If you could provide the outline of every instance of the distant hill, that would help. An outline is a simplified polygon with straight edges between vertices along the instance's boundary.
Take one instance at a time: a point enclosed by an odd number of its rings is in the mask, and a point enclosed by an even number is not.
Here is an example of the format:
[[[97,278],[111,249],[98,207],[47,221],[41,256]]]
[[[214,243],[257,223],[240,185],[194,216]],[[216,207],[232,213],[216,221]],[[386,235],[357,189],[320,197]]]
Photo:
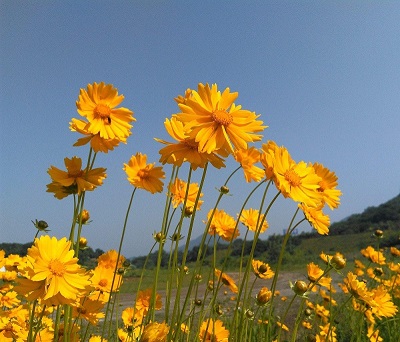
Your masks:
[[[330,231],[329,235],[336,235],[360,233],[375,231],[376,229],[387,230],[395,230],[400,231],[400,194],[392,199],[376,207],[368,207],[360,214],[354,214],[341,221],[334,223],[330,226]]]

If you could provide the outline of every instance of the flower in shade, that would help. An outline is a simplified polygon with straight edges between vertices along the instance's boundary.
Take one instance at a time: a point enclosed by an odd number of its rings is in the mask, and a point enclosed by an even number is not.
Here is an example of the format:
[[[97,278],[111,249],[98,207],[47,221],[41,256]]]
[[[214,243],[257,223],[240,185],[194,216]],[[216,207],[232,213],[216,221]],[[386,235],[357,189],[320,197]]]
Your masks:
[[[186,197],[186,204],[185,204],[187,208],[193,208],[197,197],[198,196],[199,188],[197,183],[189,183],[189,189],[186,182],[178,178],[176,178],[173,184],[171,184],[169,188],[172,198],[172,203],[174,208],[178,207],[179,205],[184,203]],[[198,200],[197,206],[197,210],[199,210],[203,202],[204,201]],[[203,193],[201,193],[199,197],[203,197]]]
[[[126,259],[122,254],[118,255],[118,252],[115,250],[109,250],[99,256],[97,261],[99,266],[103,267],[108,269],[117,270],[122,267]],[[117,264],[118,261],[118,266]]]
[[[200,341],[209,342],[227,342],[229,338],[229,330],[228,330],[223,326],[223,322],[220,320],[214,320],[211,318],[207,319],[209,320],[203,322],[201,325],[199,335]]]
[[[160,323],[156,322],[151,322],[145,326],[141,337],[139,341],[140,342],[164,342],[167,340],[167,336],[169,331],[169,326],[164,322]]]
[[[104,314],[103,310],[105,303],[99,300],[92,300],[85,297],[81,297],[80,302],[73,306],[73,310],[72,315],[76,318],[83,318],[91,324],[96,325],[100,319],[104,318],[105,314]]]
[[[53,192],[56,198],[61,199],[71,194],[80,194],[85,191],[92,191],[98,186],[102,185],[103,181],[106,177],[105,168],[86,169],[82,170],[82,162],[81,158],[75,157],[70,158],[72,159],[66,158],[64,160],[67,171],[64,171],[52,166],[47,170],[53,182],[47,185],[47,192]]]
[[[255,134],[262,131],[266,128],[262,121],[256,120],[259,116],[254,113],[237,106],[233,103],[238,96],[237,92],[231,93],[228,87],[221,94],[215,83],[210,87],[208,84],[204,85],[200,83],[197,91],[191,90],[191,96],[187,97],[182,103],[178,103],[181,112],[174,115],[178,120],[183,122],[187,126],[190,131],[189,136],[197,141],[199,151],[210,153],[215,152],[223,156],[233,153],[234,149],[246,149],[249,142],[261,141],[263,135]]]
[[[372,302],[371,293],[368,289],[365,283],[366,282],[360,281],[358,280],[356,275],[349,271],[346,278],[344,278],[344,282],[347,287],[348,291],[354,296],[354,298],[361,300],[371,305]]]
[[[275,154],[281,154],[280,150],[285,150],[287,149],[283,147],[279,147],[274,141],[269,140],[268,142],[262,145],[262,148],[260,157],[260,161],[264,168],[265,174],[267,179],[270,180],[270,179],[275,180],[274,168],[275,162]]]
[[[320,204],[322,197],[321,193],[317,190],[320,188],[319,182],[322,180],[315,172],[313,167],[302,161],[296,163],[291,157],[286,148],[275,148],[274,153],[274,160],[273,168],[274,176],[273,178],[277,187],[282,193],[284,197],[288,197],[297,202],[303,203],[307,205],[316,207]]]
[[[128,163],[129,164],[124,164],[124,171],[126,172],[128,181],[134,186],[148,191],[153,194],[157,192],[161,192],[163,188],[163,182],[160,180],[165,178],[165,174],[162,167],[156,167],[154,163],[152,164],[147,164],[147,156],[140,153],[136,153],[138,154],[132,156]]]
[[[84,135],[84,137],[80,138],[75,142],[73,146],[81,146],[85,145],[90,142],[90,147],[96,152],[102,152],[107,153],[110,151],[114,150],[114,148],[118,146],[120,142],[126,143],[127,138],[123,138],[119,139],[116,138],[112,139],[106,139],[101,137],[99,133],[95,134],[90,133],[87,129],[88,125],[86,121],[74,118],[71,119],[70,126],[70,130],[75,131]]]
[[[234,281],[230,276],[225,273],[220,271],[219,269],[214,269],[216,278],[217,276],[218,281],[222,282],[222,284],[228,287],[234,293],[238,293],[238,288]]]
[[[114,292],[118,290],[122,283],[122,276],[114,271],[114,269],[105,267],[99,264],[92,272],[92,276],[91,280],[93,288],[97,291],[109,293]]]
[[[123,141],[130,135],[131,122],[135,121],[132,110],[122,107],[116,108],[124,99],[124,95],[118,95],[118,90],[111,84],[106,84],[102,82],[98,83],[88,84],[87,90],[81,88],[80,94],[76,103],[78,113],[87,119],[88,123],[85,125],[84,130],[94,135],[99,134],[100,137],[106,139],[117,139]]]
[[[34,245],[28,249],[28,262],[24,270],[23,275],[27,276],[26,282],[22,280],[19,293],[27,293],[26,290],[30,290],[36,294],[33,297],[39,298],[45,301],[48,300],[53,304],[66,304],[77,299],[90,284],[89,275],[78,263],[78,259],[74,257],[74,251],[70,249],[72,243],[65,238],[58,240],[56,238],[46,235],[35,239]]]
[[[253,258],[252,263],[253,271],[255,275],[259,278],[264,279],[269,279],[273,277],[275,273],[272,270],[269,265],[269,264],[263,262],[259,260],[254,260]]]
[[[212,214],[213,214],[209,227],[208,232],[210,235],[214,235],[217,233],[223,240],[227,241],[231,241],[239,235],[239,231],[237,228],[236,222],[234,218],[228,214],[223,210],[215,209],[214,213],[212,208],[207,215],[207,222],[209,222]]]
[[[183,162],[189,162],[193,170],[195,170],[199,167],[204,168],[207,162],[209,162],[218,169],[225,167],[224,160],[213,152],[212,153],[200,152],[198,148],[198,142],[196,142],[194,138],[190,138],[188,134],[185,130],[185,125],[174,117],[170,120],[166,119],[164,123],[167,131],[176,142],[171,143],[161,139],[155,138],[156,141],[166,145],[159,152],[161,156],[159,161],[163,164],[167,163],[177,166],[181,166]]]
[[[305,217],[314,229],[316,229],[319,234],[323,235],[327,235],[329,232],[330,221],[330,217],[327,215],[323,213],[322,208],[321,206],[315,207],[311,207],[306,205],[306,204],[301,203],[297,206],[304,212]]]
[[[149,310],[151,303],[153,290],[151,288],[141,291],[139,291],[137,295],[135,305],[135,309],[142,313],[142,316],[145,316]],[[156,293],[155,298],[155,305],[154,309],[156,310],[160,310],[162,308],[162,304],[161,297],[158,293]]]
[[[243,170],[246,182],[254,181],[259,182],[265,175],[264,170],[254,164],[260,161],[260,152],[254,147],[249,147],[251,148],[236,150],[234,153],[234,157],[236,161],[240,163]]]
[[[336,188],[338,184],[337,181],[337,177],[334,172],[330,171],[329,169],[318,163],[314,163],[313,166],[315,172],[321,179],[319,183],[319,188],[317,189],[322,195],[323,200],[331,209],[335,209],[339,206],[340,202],[341,191]]]
[[[268,227],[268,223],[265,219],[265,216],[260,214],[259,210],[250,208],[251,209],[247,209],[243,210],[240,216],[240,222],[241,222],[250,230],[256,233],[257,229],[261,233],[265,232]]]

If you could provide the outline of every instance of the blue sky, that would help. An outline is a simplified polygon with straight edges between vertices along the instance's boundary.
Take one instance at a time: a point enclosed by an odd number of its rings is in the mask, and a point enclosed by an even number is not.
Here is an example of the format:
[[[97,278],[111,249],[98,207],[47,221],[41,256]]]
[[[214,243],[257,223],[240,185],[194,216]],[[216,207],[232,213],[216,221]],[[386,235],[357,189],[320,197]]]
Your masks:
[[[388,200],[399,193],[400,107],[400,3],[396,1],[303,1],[201,1],[67,1],[2,1],[0,5],[0,96],[1,126],[0,213],[2,242],[30,242],[35,234],[30,220],[41,219],[48,221],[52,234],[60,237],[68,234],[72,212],[72,197],[59,201],[45,191],[50,179],[46,171],[51,164],[63,169],[63,158],[76,155],[86,159],[88,149],[71,146],[79,136],[68,129],[70,119],[78,116],[75,104],[80,89],[93,82],[113,83],[125,97],[124,106],[133,110],[137,120],[127,144],[106,155],[99,154],[95,166],[108,168],[108,176],[103,186],[85,198],[93,221],[83,232],[92,247],[106,249],[117,248],[131,189],[121,166],[136,152],[147,153],[150,162],[158,161],[160,147],[152,137],[167,139],[162,121],[179,111],[173,99],[187,88],[196,88],[198,83],[217,83],[220,89],[227,87],[240,93],[236,103],[259,114],[269,128],[265,131],[264,141],[271,139],[287,147],[294,159],[322,163],[337,173],[343,194],[340,208],[329,213],[333,222]],[[136,193],[123,250],[126,256],[145,255],[152,244],[152,233],[159,228],[165,195],[151,196],[142,191]],[[201,213],[204,218],[217,195],[214,188],[219,187],[236,165],[229,160],[227,170],[211,171],[206,188],[205,203]],[[275,212],[271,213],[269,233],[282,233],[293,210],[293,204],[287,200],[279,202]],[[240,174],[232,187],[232,195],[220,206],[235,216],[242,197],[252,187],[243,183]],[[195,229],[194,236],[200,235],[203,227],[200,223]]]

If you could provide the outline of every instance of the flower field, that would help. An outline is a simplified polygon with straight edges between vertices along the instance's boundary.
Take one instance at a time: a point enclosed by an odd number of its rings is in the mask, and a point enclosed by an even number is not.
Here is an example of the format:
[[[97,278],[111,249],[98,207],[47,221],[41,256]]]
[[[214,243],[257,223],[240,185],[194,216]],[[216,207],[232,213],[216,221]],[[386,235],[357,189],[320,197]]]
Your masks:
[[[154,143],[159,144],[159,164],[148,162],[147,154],[138,152],[121,165],[132,188],[119,244],[99,257],[94,268],[86,269],[78,258],[88,242],[84,236],[85,226],[91,223],[85,196],[86,192],[95,190],[107,181],[107,169],[96,165],[96,154],[101,153],[110,154],[121,143],[127,144],[136,120],[133,111],[121,106],[124,98],[112,84],[92,83],[80,90],[76,104],[79,118],[71,118],[70,130],[80,136],[74,145],[80,151],[87,151],[83,157],[65,157],[63,167],[51,166],[47,169],[50,179],[47,189],[57,200],[70,201],[72,216],[69,230],[59,239],[50,235],[46,221],[34,221],[33,243],[25,256],[0,253],[0,341],[80,341],[84,342],[113,341],[133,342],[194,341],[214,342],[233,341],[400,341],[400,320],[398,314],[400,299],[400,250],[394,246],[384,249],[379,245],[385,231],[375,230],[374,243],[361,249],[352,269],[348,270],[346,256],[339,250],[331,254],[320,251],[311,263],[305,264],[297,279],[282,282],[280,277],[287,244],[296,228],[307,221],[319,235],[328,235],[330,226],[329,212],[339,207],[341,194],[335,172],[318,162],[295,161],[286,148],[271,140],[263,141],[263,133],[267,128],[260,115],[237,104],[238,94],[227,88],[221,91],[216,84],[199,84],[197,89],[189,89],[175,98],[177,112],[164,121],[167,139],[156,138]],[[121,253],[130,212],[140,198],[140,191],[148,191],[156,200],[165,201],[164,211],[158,213],[161,229],[153,233],[154,243],[149,253],[157,253],[157,265],[151,268],[145,263],[137,278],[129,287],[132,303],[125,303],[121,310],[121,290],[130,268],[130,262]],[[289,214],[277,264],[271,265],[254,257],[257,241],[269,228],[268,220],[279,197],[296,203],[296,210]],[[229,214],[223,200],[235,201],[235,197],[230,195],[230,182],[243,182],[249,189],[238,213]],[[233,242],[240,236],[240,227],[246,230],[238,270],[231,272],[229,262]],[[189,245],[195,224],[205,227],[195,261],[188,262]],[[238,164],[223,184],[213,184],[212,173],[226,167],[226,158],[232,158]],[[203,198],[205,183],[218,187],[215,203],[207,203]],[[250,231],[253,237],[250,253],[243,252]],[[162,265],[162,258],[167,245],[168,265]],[[228,248],[218,251],[219,241],[224,241]],[[206,219],[197,214],[206,210]],[[195,173],[201,181],[193,183]],[[177,253],[182,243],[184,248],[182,253]]]

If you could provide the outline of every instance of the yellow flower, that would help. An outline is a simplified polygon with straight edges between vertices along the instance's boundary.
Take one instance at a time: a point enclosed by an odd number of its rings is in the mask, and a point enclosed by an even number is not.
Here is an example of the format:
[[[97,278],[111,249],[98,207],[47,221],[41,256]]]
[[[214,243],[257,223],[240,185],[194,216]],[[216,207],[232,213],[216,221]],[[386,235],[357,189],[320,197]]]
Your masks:
[[[261,229],[259,229],[260,234],[261,233],[265,232],[268,227],[268,223],[265,219],[264,220],[265,216],[260,214],[259,210],[250,208],[251,209],[246,209],[242,211],[240,218],[240,222],[241,222],[250,230],[254,232],[258,231],[257,230],[260,226],[261,220],[262,222]]]
[[[124,107],[116,108],[124,99],[124,95],[118,95],[118,90],[110,84],[100,83],[95,83],[87,85],[87,90],[81,88],[80,94],[76,103],[77,109],[79,114],[86,118],[88,122],[85,127],[85,130],[94,135],[99,134],[101,138],[108,139],[117,139],[123,141],[129,136],[132,125],[130,123],[135,120],[132,111]]]
[[[211,235],[215,235],[216,232],[223,240],[227,241],[231,241],[236,238],[239,234],[239,230],[237,228],[235,219],[223,210],[214,209],[215,211],[210,224],[208,232]],[[209,222],[213,211],[211,208],[207,216]]]
[[[155,167],[155,164],[147,164],[147,156],[140,153],[138,153],[134,156],[132,156],[127,165],[125,163],[123,168],[127,175],[128,181],[134,186],[148,191],[153,194],[157,192],[161,192],[163,188],[163,182],[160,180],[165,178],[165,174],[161,167]]]
[[[262,145],[262,148],[260,158],[261,163],[264,167],[265,173],[267,179],[270,180],[270,179],[275,181],[275,175],[274,171],[275,161],[275,154],[280,154],[282,150],[286,150],[287,149],[283,147],[279,147],[274,141],[269,140],[267,143]]]
[[[66,158],[64,160],[67,171],[63,171],[53,166],[52,166],[47,170],[53,182],[47,185],[47,192],[53,192],[56,198],[61,199],[71,194],[80,194],[84,191],[92,191],[98,186],[102,185],[103,181],[106,177],[105,168],[97,168],[89,170],[86,169],[82,170],[82,159],[77,157],[72,157],[72,159]]]
[[[315,284],[320,285],[329,288],[331,283],[331,278],[323,276],[324,272],[320,267],[312,262],[308,264],[307,263],[308,279],[313,283],[317,283]],[[312,288],[315,289],[315,288],[316,287]]]
[[[178,207],[181,203],[182,205],[185,201],[186,193],[187,192],[186,204],[186,208],[193,208],[195,204],[195,201],[199,191],[198,183],[190,183],[188,188],[186,182],[180,179],[176,178],[173,185],[172,183],[169,188],[172,198],[172,203],[174,208]],[[197,204],[197,210],[200,210],[201,204],[202,206],[203,201],[199,200]],[[199,198],[203,197],[203,193],[201,193]]]
[[[211,318],[207,319],[209,320],[203,322],[200,328],[200,330],[199,337],[200,341],[209,342],[227,342],[229,338],[229,330],[228,330],[223,326],[223,322],[220,320],[214,320]]]
[[[273,277],[275,273],[272,270],[269,265],[269,264],[263,262],[259,260],[254,260],[253,258],[252,263],[253,271],[258,278],[265,279],[269,279]]]
[[[272,291],[271,291],[266,287],[262,287],[258,293],[256,297],[257,304],[260,305],[264,305],[268,303],[272,297]]]
[[[400,250],[393,246],[391,247],[390,248],[390,253],[394,256],[400,256]]]
[[[303,161],[296,163],[291,157],[286,148],[276,148],[274,152],[274,166],[273,164],[274,180],[277,187],[282,193],[284,197],[289,197],[296,202],[304,203],[306,205],[315,207],[320,204],[322,197],[321,193],[319,191],[321,178],[316,174],[313,167],[308,165]]]
[[[125,327],[138,327],[142,324],[143,318],[143,312],[141,311],[135,310],[135,308],[133,307],[129,307],[125,309],[124,309],[122,313],[121,317],[124,323]]]
[[[118,146],[120,142],[126,143],[127,138],[123,138],[119,139],[116,138],[112,139],[106,139],[101,137],[99,133],[97,134],[93,134],[88,131],[88,122],[76,118],[72,118],[70,125],[70,130],[75,131],[84,135],[84,137],[80,138],[75,142],[73,146],[81,146],[85,145],[90,142],[90,145],[94,152],[99,152],[108,153],[108,151],[112,151],[116,147]]]
[[[217,84],[213,84],[211,88],[208,84],[204,85],[200,83],[198,86],[198,91],[192,90],[190,96],[184,102],[177,104],[182,112],[174,115],[179,120],[183,122],[190,130],[189,136],[199,143],[198,148],[200,152],[210,153],[215,152],[223,156],[233,153],[235,149],[246,149],[249,142],[261,141],[263,135],[255,134],[264,130],[263,122],[255,120],[260,116],[254,113],[237,106],[233,103],[238,96],[237,92],[231,93],[229,88],[225,89],[222,94],[217,88]]]
[[[276,323],[278,326],[279,327],[283,330],[287,331],[288,333],[289,329],[285,324],[284,324],[278,321]]]
[[[17,299],[18,293],[14,291],[7,291],[9,292],[5,292],[4,294],[0,292],[0,307],[12,308],[17,306],[20,302],[20,300],[18,297]]]
[[[144,330],[139,342],[165,342],[169,331],[169,326],[164,322],[162,323],[152,322],[150,323],[144,327]]]
[[[115,250],[110,250],[98,257],[98,266],[114,270],[119,270],[117,269],[123,267],[123,263],[125,262],[126,258],[122,255],[118,256],[118,252]],[[117,259],[118,261],[118,266],[117,263]]]
[[[372,300],[371,309],[373,314],[379,318],[384,317],[393,317],[398,310],[397,306],[392,302],[390,294],[387,291],[384,286],[381,285],[376,288],[371,290]]]
[[[99,290],[99,291],[108,293],[115,292],[118,290],[122,283],[122,276],[114,271],[114,269],[105,267],[101,265],[95,268],[92,272],[92,276],[91,281],[93,286],[95,290]],[[114,277],[114,283],[112,282]]]
[[[380,336],[379,335],[379,329],[376,329],[373,324],[369,324],[371,325],[368,325],[368,330],[367,335],[369,339],[370,342],[383,342],[383,338]]]
[[[101,336],[95,335],[97,336],[92,336],[90,337],[88,342],[107,342],[108,340],[101,337]]]
[[[35,239],[34,245],[28,249],[28,258],[29,262],[26,272],[28,279],[32,282],[33,290],[36,289],[43,300],[53,300],[60,304],[68,303],[72,300],[76,300],[79,295],[90,285],[89,276],[83,268],[78,264],[78,259],[74,257],[74,252],[71,248],[71,242],[64,238],[57,240],[57,238],[46,235]]]
[[[386,259],[382,252],[378,251],[375,250],[372,246],[368,246],[367,248],[361,250],[361,254],[365,257],[369,259],[370,261],[381,265],[385,264],[385,261]]]
[[[324,326],[319,326],[320,330],[320,332],[317,336],[316,334],[316,341],[319,342],[335,342],[337,341],[336,336],[336,328],[337,327],[333,326],[331,328],[329,323]],[[329,337],[328,335],[329,332]]]
[[[238,293],[238,288],[234,281],[230,276],[225,273],[224,273],[217,269],[215,269],[215,275],[219,283],[221,281],[223,285],[227,286],[233,293]]]
[[[171,143],[164,140],[155,138],[155,140],[167,146],[161,149],[159,152],[161,156],[159,161],[163,164],[167,163],[177,166],[181,166],[183,162],[189,162],[193,170],[195,170],[199,167],[204,168],[207,162],[209,162],[218,169],[225,167],[224,160],[212,152],[213,153],[200,152],[198,149],[198,143],[185,132],[184,124],[174,117],[170,120],[166,119],[164,123],[167,131],[172,138],[176,140],[176,143]]]
[[[356,275],[349,271],[346,278],[344,278],[344,282],[347,287],[347,288],[352,295],[357,299],[359,299],[371,305],[372,302],[371,293],[367,288],[366,284],[362,281],[358,280]]]
[[[105,314],[104,314],[103,310],[105,303],[99,300],[92,300],[85,297],[81,297],[80,302],[73,306],[73,317],[81,319],[83,318],[91,324],[96,325],[100,319],[104,318]]]
[[[330,217],[327,215],[323,213],[322,208],[321,206],[316,207],[312,207],[308,206],[305,204],[300,203],[298,206],[303,212],[306,218],[313,228],[316,229],[319,234],[323,235],[327,235],[329,232],[330,221]]]
[[[236,161],[240,163],[243,169],[246,182],[254,181],[259,182],[265,175],[264,170],[254,164],[260,161],[260,153],[255,147],[249,147],[251,148],[236,150],[234,153],[234,157]]]
[[[323,164],[316,163],[312,164],[316,174],[321,177],[321,181],[319,182],[319,186],[318,191],[322,193],[323,200],[332,210],[338,207],[340,203],[340,198],[339,198],[342,194],[340,190],[336,189],[337,184],[337,177],[334,172],[331,171],[322,165]]]
[[[152,295],[153,290],[150,288],[142,291],[138,291],[135,304],[135,309],[142,313],[142,316],[145,316],[148,312],[150,307]],[[156,293],[155,304],[155,310],[159,310],[162,308],[162,304],[161,297],[158,293]]]

